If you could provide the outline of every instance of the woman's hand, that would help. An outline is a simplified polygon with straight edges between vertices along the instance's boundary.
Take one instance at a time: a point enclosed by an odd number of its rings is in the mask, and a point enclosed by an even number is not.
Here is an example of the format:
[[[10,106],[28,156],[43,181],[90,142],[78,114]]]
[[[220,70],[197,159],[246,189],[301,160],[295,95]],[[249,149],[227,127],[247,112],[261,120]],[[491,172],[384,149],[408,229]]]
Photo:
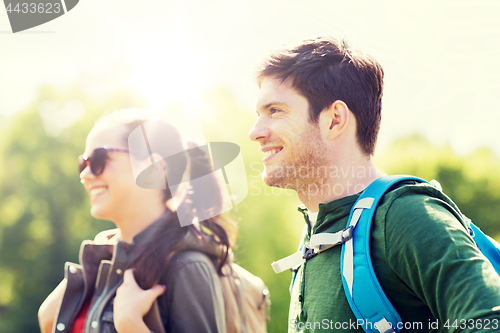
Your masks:
[[[134,269],[129,269],[124,272],[124,279],[122,284],[117,290],[114,302],[114,321],[115,329],[120,333],[138,333],[142,332],[149,333],[150,331],[143,321],[143,317],[147,314],[157,297],[163,294],[165,290],[165,286],[160,285],[156,285],[146,291],[139,287],[134,277]]]

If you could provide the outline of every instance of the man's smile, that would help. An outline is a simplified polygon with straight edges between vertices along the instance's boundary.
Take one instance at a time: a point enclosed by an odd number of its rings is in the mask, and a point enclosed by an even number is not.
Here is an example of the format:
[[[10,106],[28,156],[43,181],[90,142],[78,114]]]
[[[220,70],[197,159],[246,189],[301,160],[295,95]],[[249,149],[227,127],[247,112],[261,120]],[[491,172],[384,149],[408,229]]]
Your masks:
[[[265,154],[264,159],[263,157],[262,162],[265,162],[269,160],[277,154],[282,151],[283,147],[262,147],[261,149]]]

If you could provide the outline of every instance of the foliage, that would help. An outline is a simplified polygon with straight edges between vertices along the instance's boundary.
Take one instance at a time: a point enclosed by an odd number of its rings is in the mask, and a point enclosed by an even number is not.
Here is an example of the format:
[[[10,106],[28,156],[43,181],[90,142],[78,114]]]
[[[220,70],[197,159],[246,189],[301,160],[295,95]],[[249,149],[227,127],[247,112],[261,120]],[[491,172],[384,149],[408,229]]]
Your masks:
[[[99,95],[82,92],[80,81],[66,90],[57,90],[48,85],[41,87],[37,100],[25,110],[14,116],[0,134],[0,332],[38,332],[37,311],[40,304],[63,277],[64,261],[77,261],[79,245],[83,239],[92,239],[99,231],[112,227],[111,223],[95,220],[90,216],[88,198],[80,185],[76,170],[76,158],[84,149],[85,137],[96,119],[106,111],[130,107],[140,107],[146,105],[134,93],[126,90],[118,90]],[[248,139],[247,134],[255,119],[251,112],[238,106],[230,92],[224,88],[207,93],[203,101],[205,113],[200,116],[207,141],[229,141],[239,145],[245,162],[249,192],[247,198],[228,214],[239,224],[238,244],[235,250],[236,261],[253,273],[261,277],[270,288],[272,301],[269,332],[284,332],[287,326],[290,274],[284,273],[276,275],[270,265],[272,261],[279,259],[295,251],[304,222],[301,214],[296,211],[297,200],[295,193],[265,186],[259,176],[263,168],[260,160],[262,156],[257,144]],[[420,137],[415,136],[397,141],[386,151],[377,156],[377,163],[388,173],[409,173],[428,179],[437,178],[447,194],[486,232],[493,235],[500,233],[496,220],[500,207],[500,177],[494,172],[500,165],[499,159],[487,150],[479,150],[469,157],[458,156],[448,147],[434,147]],[[70,112],[79,113],[83,105],[85,112],[65,122],[54,121]]]
[[[497,171],[500,167],[500,159],[487,149],[479,149],[469,156],[460,156],[455,153],[447,146],[434,146],[421,137],[415,135],[394,142],[391,147],[377,157],[377,163],[387,174],[412,174],[428,180],[435,179],[440,182],[444,192],[457,204],[461,211],[486,233],[496,238],[500,238],[500,225],[498,219],[500,215],[500,177]]]
[[[25,110],[12,118],[6,130],[1,133],[0,156],[0,332],[38,332],[37,310],[43,300],[62,279],[64,261],[78,261],[79,245],[83,239],[92,239],[98,231],[112,227],[110,223],[95,220],[90,217],[88,199],[79,182],[76,159],[84,150],[85,137],[98,116],[107,110],[137,105],[139,101],[132,101],[128,91],[118,91],[99,103],[93,101],[73,87],[65,91],[57,91],[48,85],[40,88],[38,99]],[[86,113],[75,125],[64,128],[58,121],[68,112],[78,112],[67,108],[67,101],[85,105]],[[49,104],[54,106],[48,116],[41,106]]]

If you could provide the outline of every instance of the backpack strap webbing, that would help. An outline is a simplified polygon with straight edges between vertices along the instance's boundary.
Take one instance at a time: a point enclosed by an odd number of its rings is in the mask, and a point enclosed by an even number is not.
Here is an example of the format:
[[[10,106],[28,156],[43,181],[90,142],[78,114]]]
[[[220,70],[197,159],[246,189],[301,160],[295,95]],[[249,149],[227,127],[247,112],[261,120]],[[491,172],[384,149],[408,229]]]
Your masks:
[[[341,255],[341,271],[344,290],[351,309],[365,332],[378,333],[399,332],[398,323],[401,323],[401,318],[384,293],[375,274],[371,260],[369,243],[371,223],[377,206],[383,195],[394,185],[399,182],[409,180],[420,182],[425,182],[424,180],[413,176],[399,175],[381,177],[370,184],[362,193],[351,210],[346,228],[352,228],[353,236],[343,244]]]

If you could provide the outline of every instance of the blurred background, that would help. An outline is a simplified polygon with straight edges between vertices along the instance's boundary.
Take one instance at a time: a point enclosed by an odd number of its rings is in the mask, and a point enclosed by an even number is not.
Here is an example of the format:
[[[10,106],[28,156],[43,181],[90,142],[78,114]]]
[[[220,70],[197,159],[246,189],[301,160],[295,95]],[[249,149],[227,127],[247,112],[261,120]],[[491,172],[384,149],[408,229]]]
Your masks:
[[[322,35],[347,38],[350,44],[374,56],[386,70],[382,124],[375,160],[386,173],[407,173],[440,181],[444,190],[483,231],[498,238],[500,234],[500,158],[500,143],[498,139],[500,74],[500,4],[494,1],[426,0],[416,2],[384,1],[265,1],[194,0],[178,1],[152,0],[137,2],[82,0],[75,8],[60,18],[24,32],[12,34],[6,12],[0,11],[0,332],[38,332],[37,311],[40,304],[62,278],[64,261],[77,261],[80,241],[93,238],[99,231],[113,227],[111,223],[94,219],[89,215],[90,204],[77,175],[77,156],[83,152],[86,137],[95,120],[106,112],[131,107],[148,107],[162,110],[191,105],[198,110],[207,141],[230,141],[241,146],[248,179],[249,195],[229,215],[239,223],[239,236],[236,257],[238,263],[263,279],[270,289],[272,300],[269,332],[282,332],[287,330],[290,273],[274,274],[270,263],[294,252],[304,223],[296,208],[298,201],[294,192],[265,187],[260,179],[262,152],[246,136],[255,120],[254,107],[257,88],[253,78],[253,70],[262,56],[283,45]]]

